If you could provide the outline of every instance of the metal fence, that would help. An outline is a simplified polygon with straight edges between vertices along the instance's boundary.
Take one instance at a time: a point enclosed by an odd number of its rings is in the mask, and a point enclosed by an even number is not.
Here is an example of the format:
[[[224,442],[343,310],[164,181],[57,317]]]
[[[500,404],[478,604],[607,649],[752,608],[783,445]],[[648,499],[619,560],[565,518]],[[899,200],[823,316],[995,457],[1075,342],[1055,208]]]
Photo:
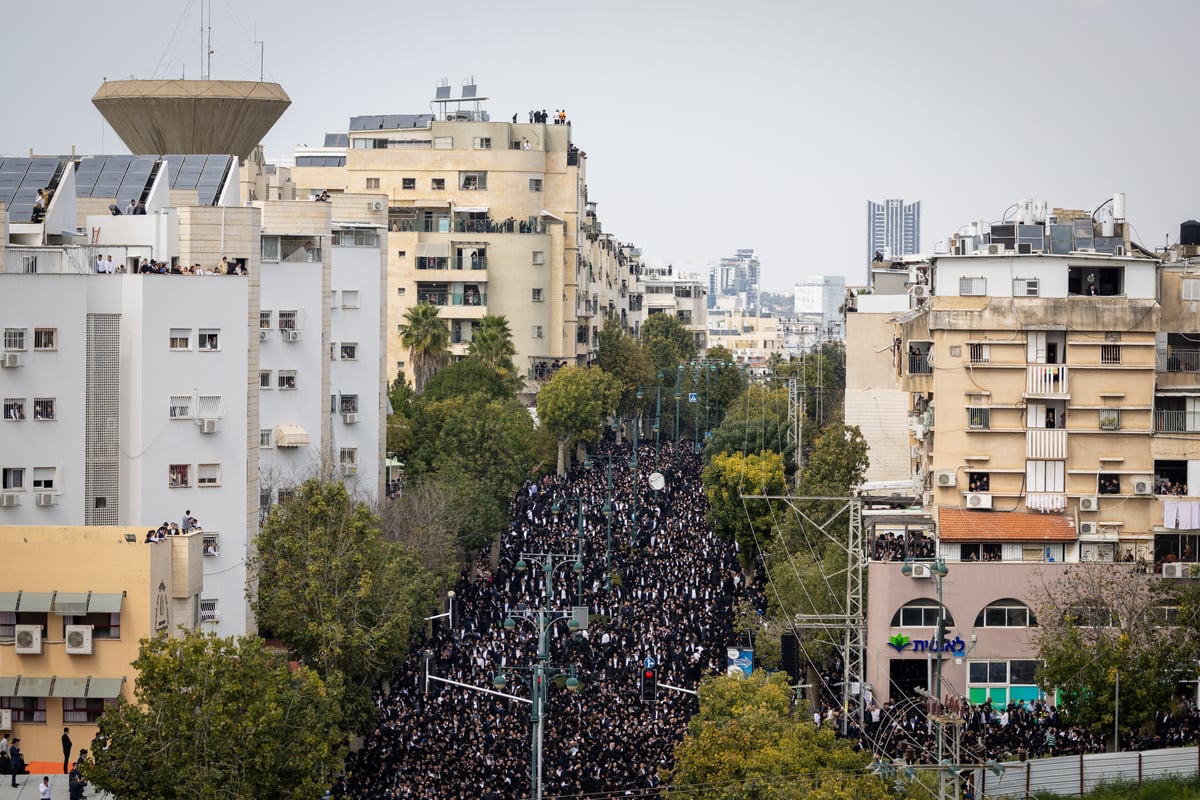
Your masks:
[[[975,771],[976,796],[980,798],[1026,798],[1037,792],[1051,792],[1064,796],[1081,795],[1094,790],[1103,783],[1126,782],[1139,782],[1170,777],[1189,777],[1200,774],[1200,747],[1193,747],[1047,758],[1004,763],[1005,772],[1000,777],[988,770],[980,769]]]

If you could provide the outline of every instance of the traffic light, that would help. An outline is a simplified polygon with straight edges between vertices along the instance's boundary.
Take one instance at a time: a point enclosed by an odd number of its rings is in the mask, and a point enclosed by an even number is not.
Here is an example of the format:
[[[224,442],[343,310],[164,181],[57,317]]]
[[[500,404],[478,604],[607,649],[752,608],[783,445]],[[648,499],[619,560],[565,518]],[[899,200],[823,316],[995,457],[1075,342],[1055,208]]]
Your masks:
[[[655,669],[651,668],[645,668],[642,673],[640,692],[642,702],[652,704],[656,701],[657,685],[657,674]]]

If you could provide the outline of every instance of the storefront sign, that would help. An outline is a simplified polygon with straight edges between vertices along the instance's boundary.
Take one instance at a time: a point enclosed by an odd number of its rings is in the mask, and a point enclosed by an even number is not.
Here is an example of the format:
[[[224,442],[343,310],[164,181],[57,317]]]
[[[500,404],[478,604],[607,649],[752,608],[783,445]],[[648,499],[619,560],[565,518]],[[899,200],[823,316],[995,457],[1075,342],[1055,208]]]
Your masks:
[[[913,640],[903,634],[898,633],[890,637],[887,645],[899,652],[903,652],[911,648],[911,652],[943,652],[961,656],[966,650],[966,642],[956,635],[953,639],[945,636],[940,644],[933,639],[925,640]]]

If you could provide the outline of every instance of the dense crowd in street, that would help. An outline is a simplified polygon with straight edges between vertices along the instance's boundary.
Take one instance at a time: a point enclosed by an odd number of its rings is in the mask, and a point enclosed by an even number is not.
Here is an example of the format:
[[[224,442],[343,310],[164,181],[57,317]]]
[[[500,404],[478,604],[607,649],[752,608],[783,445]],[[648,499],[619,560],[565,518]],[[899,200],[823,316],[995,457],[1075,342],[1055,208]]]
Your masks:
[[[591,620],[587,630],[574,638],[563,620],[548,628],[550,680],[543,736],[542,768],[544,795],[557,797],[618,790],[630,796],[652,796],[697,706],[695,696],[667,689],[664,685],[694,689],[703,675],[725,670],[736,605],[744,599],[761,608],[762,596],[743,578],[734,545],[715,539],[706,521],[698,458],[687,444],[642,445],[637,455],[637,503],[629,445],[603,444],[590,467],[526,484],[516,496],[495,568],[484,558],[456,587],[457,618],[436,626],[432,639],[415,649],[388,689],[376,694],[381,720],[360,751],[351,755],[339,792],[354,798],[450,798],[499,800],[529,796],[531,708],[526,704],[431,680],[426,694],[421,676],[425,650],[432,651],[429,674],[489,690],[498,672],[505,673],[507,694],[530,697],[530,667],[537,660],[538,634],[531,613],[545,606],[555,612],[586,604]],[[659,686],[656,703],[640,703],[639,682],[647,658],[654,660]],[[545,554],[555,554],[549,602],[545,601]],[[647,477],[657,469],[667,479],[661,492],[652,491]],[[583,574],[575,575],[580,526],[578,512],[582,514]],[[582,684],[577,694],[562,687],[569,669]],[[511,616],[518,624],[510,633],[502,625]],[[611,493],[611,519],[603,510]],[[529,569],[516,569],[523,555]]]

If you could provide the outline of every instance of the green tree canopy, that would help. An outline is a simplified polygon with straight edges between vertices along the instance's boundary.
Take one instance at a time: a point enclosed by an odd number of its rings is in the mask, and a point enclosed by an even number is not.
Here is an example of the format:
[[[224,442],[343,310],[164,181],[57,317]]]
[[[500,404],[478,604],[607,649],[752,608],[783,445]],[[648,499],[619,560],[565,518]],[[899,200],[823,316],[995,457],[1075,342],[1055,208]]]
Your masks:
[[[407,309],[404,315],[405,322],[400,324],[399,329],[403,346],[409,350],[413,368],[415,388],[418,393],[422,392],[426,383],[438,369],[449,362],[449,354],[450,333],[445,323],[440,317],[438,307],[425,301]]]
[[[425,385],[420,399],[424,402],[443,400],[455,397],[462,397],[482,393],[492,399],[512,398],[512,393],[507,382],[497,370],[480,360],[467,358],[444,367],[431,377]]]
[[[709,506],[709,516],[715,533],[728,540],[737,541],[743,562],[749,563],[770,540],[775,527],[779,522],[782,506],[779,501],[755,499],[751,500],[743,499],[742,495],[780,495],[785,493],[783,457],[778,453],[764,451],[757,454],[743,455],[739,453],[718,454],[713,456],[704,470],[702,479]]]
[[[757,672],[749,677],[729,676],[709,677],[700,684],[700,712],[691,720],[687,734],[677,749],[668,796],[701,800],[874,800],[890,796],[882,779],[870,773],[870,755],[855,751],[847,741],[837,739],[831,727],[820,728],[791,711],[791,693],[785,674]]]
[[[257,553],[250,565],[258,593],[253,596],[259,624],[283,641],[299,658],[329,681],[343,675],[352,694],[351,703],[361,702],[372,681],[394,668],[406,654],[412,632],[428,610],[437,603],[440,588],[420,564],[420,555],[410,548],[383,540],[378,518],[363,504],[351,499],[344,484],[311,479],[302,484],[295,497],[274,507],[257,539]]]
[[[558,474],[565,474],[567,449],[576,441],[595,442],[602,436],[605,420],[615,412],[622,388],[617,380],[599,368],[587,369],[575,367],[562,367],[542,388],[537,397],[537,409],[540,421],[557,439],[559,448],[558,463]]]
[[[651,315],[641,326],[640,337],[648,355],[654,372],[661,371],[665,374],[675,375],[677,365],[686,363],[695,357],[697,351],[694,336],[675,316],[663,313]]]
[[[645,351],[636,339],[622,329],[617,318],[611,316],[600,331],[596,364],[620,383],[621,393],[617,411],[622,415],[632,415],[638,406],[636,395],[637,387],[652,384],[655,379],[655,371]]]
[[[483,316],[473,330],[472,339],[468,347],[468,354],[488,367],[503,381],[511,382],[518,376],[512,359],[516,352],[510,324],[504,315],[488,314]]]
[[[82,762],[81,773],[98,788],[124,800],[257,800],[261,798],[318,799],[341,768],[342,715],[337,684],[327,685],[313,669],[303,666],[291,670],[282,654],[268,650],[258,637],[228,638],[188,632],[177,638],[162,636],[142,641],[132,670],[138,675],[133,702],[123,701],[100,716],[98,736],[105,746],[92,748],[94,763]]]

